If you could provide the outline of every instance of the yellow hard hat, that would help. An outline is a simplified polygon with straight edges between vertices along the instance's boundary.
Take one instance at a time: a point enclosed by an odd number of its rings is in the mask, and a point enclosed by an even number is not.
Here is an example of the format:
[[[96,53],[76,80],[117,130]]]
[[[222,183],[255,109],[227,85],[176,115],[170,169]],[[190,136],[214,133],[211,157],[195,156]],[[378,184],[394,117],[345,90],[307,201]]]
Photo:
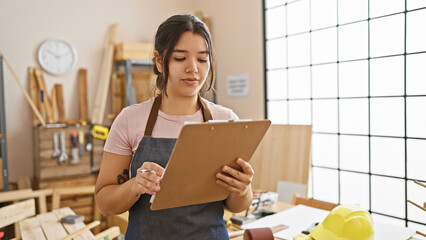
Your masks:
[[[311,231],[309,236],[313,239],[318,240],[374,240],[373,222],[370,214],[366,211],[357,205],[339,205],[330,212],[330,213],[321,224]]]

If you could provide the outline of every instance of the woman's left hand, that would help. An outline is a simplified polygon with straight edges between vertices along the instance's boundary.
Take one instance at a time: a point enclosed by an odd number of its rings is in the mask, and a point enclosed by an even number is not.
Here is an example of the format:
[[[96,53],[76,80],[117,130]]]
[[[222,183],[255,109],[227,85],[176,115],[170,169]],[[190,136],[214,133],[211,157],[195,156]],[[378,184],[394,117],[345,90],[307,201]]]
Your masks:
[[[222,171],[230,175],[228,176],[221,173],[217,173],[216,176],[217,178],[216,183],[228,189],[232,193],[238,196],[243,196],[247,194],[251,189],[251,184],[253,177],[254,173],[253,169],[249,163],[240,158],[239,157],[236,161],[238,165],[240,165],[242,169],[241,171],[227,166],[222,166]]]

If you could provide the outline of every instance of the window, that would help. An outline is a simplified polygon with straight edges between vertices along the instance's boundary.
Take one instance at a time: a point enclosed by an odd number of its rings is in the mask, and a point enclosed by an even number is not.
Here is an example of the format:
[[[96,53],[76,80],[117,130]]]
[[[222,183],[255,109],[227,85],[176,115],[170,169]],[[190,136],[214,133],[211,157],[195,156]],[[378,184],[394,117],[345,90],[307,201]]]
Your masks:
[[[398,225],[417,227],[426,225],[426,219],[423,211],[406,203],[407,198],[422,203],[426,197],[425,191],[414,184],[413,180],[426,181],[426,64],[426,1],[415,0],[264,0],[266,115],[273,123],[286,124],[313,124],[312,151],[312,183],[308,192],[311,198],[337,203],[356,203],[370,211],[375,219]]]

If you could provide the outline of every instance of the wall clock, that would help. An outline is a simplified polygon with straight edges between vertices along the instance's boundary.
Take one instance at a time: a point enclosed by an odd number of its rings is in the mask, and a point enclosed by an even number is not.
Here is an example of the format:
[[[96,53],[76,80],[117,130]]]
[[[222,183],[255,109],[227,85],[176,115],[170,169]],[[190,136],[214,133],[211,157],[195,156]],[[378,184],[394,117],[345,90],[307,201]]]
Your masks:
[[[41,44],[38,51],[38,60],[41,67],[47,72],[51,74],[58,75],[62,75],[67,73],[71,71],[76,64],[77,60],[77,54],[74,47],[66,41],[61,39],[48,39]]]

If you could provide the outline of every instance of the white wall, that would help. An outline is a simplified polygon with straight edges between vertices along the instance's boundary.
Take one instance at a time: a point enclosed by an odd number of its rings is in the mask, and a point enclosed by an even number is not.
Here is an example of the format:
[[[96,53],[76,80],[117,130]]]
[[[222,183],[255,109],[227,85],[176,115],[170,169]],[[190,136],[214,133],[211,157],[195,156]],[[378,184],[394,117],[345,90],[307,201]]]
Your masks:
[[[217,59],[217,78],[218,102],[223,105],[232,108],[240,118],[264,119],[264,88],[263,55],[263,29],[262,12],[263,10],[262,1],[258,0],[197,0],[196,7],[209,15],[212,19],[212,29]],[[242,74],[249,73],[249,96],[246,98],[228,98],[226,88],[227,75]]]
[[[242,118],[263,118],[263,63],[262,34],[262,1],[226,0],[159,0],[155,1],[143,0],[89,0],[60,1],[50,0],[23,0],[19,1],[9,0],[0,0],[0,49],[9,61],[21,82],[29,89],[27,71],[28,66],[38,66],[36,55],[38,47],[43,40],[53,37],[65,39],[74,45],[78,54],[77,68],[65,76],[55,76],[44,74],[47,88],[51,89],[56,82],[64,85],[64,98],[67,119],[78,119],[77,72],[79,68],[88,68],[88,88],[89,118],[93,106],[108,26],[115,21],[119,23],[117,41],[153,41],[156,29],[161,22],[171,15],[201,10],[211,17],[217,59],[218,83],[218,103],[231,108]],[[14,181],[21,176],[33,176],[33,160],[32,115],[30,107],[16,82],[8,69],[4,65],[6,116],[10,181]],[[226,95],[226,75],[248,73],[251,77],[249,98],[239,99],[229,99]]]

